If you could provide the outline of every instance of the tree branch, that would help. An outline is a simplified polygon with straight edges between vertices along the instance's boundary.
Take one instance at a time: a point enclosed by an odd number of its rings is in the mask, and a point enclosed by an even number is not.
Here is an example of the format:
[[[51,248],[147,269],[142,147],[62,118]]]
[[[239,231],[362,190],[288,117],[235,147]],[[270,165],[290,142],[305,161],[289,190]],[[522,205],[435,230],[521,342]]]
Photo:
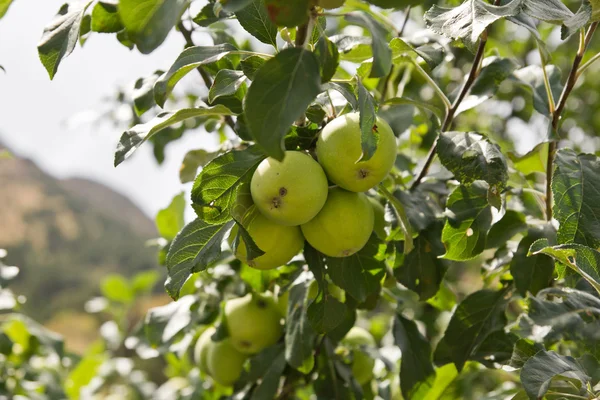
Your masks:
[[[185,27],[182,21],[180,21],[177,26],[185,40],[187,48],[195,45],[192,36],[192,32]],[[204,82],[207,88],[210,89],[213,83],[209,73],[200,66],[196,68]],[[233,120],[230,116],[225,116],[225,121],[230,128],[235,132],[235,124]]]
[[[451,127],[457,110],[467,94],[479,73],[479,67],[483,58],[487,41],[487,29],[482,34],[479,43],[469,74],[460,92],[447,112],[441,128],[441,132],[445,132]],[[427,174],[436,154],[436,148],[439,136],[434,140],[425,162],[419,174],[411,186],[411,190],[414,190],[421,182]],[[494,4],[498,3],[500,0],[496,0]]]
[[[580,44],[572,65],[570,72],[552,117],[552,128],[554,132],[558,132],[560,119],[566,105],[567,100],[575,85],[579,76],[579,67],[585,53],[598,26],[598,22],[594,22],[590,26],[586,34],[581,33],[580,40]],[[546,218],[549,222],[553,217],[553,199],[551,187],[552,177],[552,172],[557,145],[556,140],[552,140],[549,144],[548,155],[546,167]]]

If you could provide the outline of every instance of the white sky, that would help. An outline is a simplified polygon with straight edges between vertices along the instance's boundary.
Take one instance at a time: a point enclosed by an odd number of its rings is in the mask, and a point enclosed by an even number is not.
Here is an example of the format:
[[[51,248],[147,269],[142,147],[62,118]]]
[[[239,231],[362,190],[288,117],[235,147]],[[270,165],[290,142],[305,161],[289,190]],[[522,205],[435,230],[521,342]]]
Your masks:
[[[174,31],[154,54],[145,56],[135,50],[131,51],[119,44],[113,35],[93,34],[82,49],[79,45],[72,54],[62,62],[54,81],[50,81],[37,55],[37,45],[45,25],[51,20],[65,0],[15,0],[7,14],[0,22],[0,64],[7,70],[6,75],[0,71],[0,140],[17,154],[31,159],[47,172],[60,178],[76,176],[90,178],[107,185],[128,196],[150,216],[154,216],[157,210],[167,205],[173,196],[183,189],[178,177],[179,166],[187,150],[208,146],[214,142],[202,133],[188,133],[183,139],[168,145],[165,163],[161,167],[154,161],[151,144],[144,144],[135,155],[117,168],[112,167],[115,147],[122,132],[106,124],[96,127],[81,125],[75,128],[68,128],[65,123],[71,116],[91,110],[104,109],[102,98],[113,96],[118,86],[127,85],[157,69],[167,69],[183,48],[183,41]],[[195,76],[190,81],[201,85],[199,78]]]

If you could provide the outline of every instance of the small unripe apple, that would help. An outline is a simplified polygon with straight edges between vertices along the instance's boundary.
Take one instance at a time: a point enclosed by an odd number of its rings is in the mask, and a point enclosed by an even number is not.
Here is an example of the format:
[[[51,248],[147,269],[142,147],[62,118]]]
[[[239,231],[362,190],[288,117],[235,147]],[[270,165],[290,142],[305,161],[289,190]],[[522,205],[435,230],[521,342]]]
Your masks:
[[[379,239],[384,240],[387,238],[387,234],[385,230],[386,223],[385,218],[385,208],[377,199],[373,197],[369,197],[369,200],[373,208],[374,214],[374,231],[376,235],[377,235]]]
[[[388,175],[394,164],[397,152],[396,140],[390,126],[378,116],[372,129],[372,134],[378,134],[379,138],[376,151],[370,159],[365,161],[360,161],[363,153],[361,143],[361,131],[359,121],[359,113],[350,113],[338,117],[325,126],[318,138],[316,151],[319,162],[332,182],[347,190],[355,192],[365,192],[378,184]]]
[[[341,342],[344,345],[350,348],[353,352],[352,372],[359,384],[363,385],[369,382],[373,377],[373,368],[376,362],[369,355],[360,348],[362,346],[375,346],[376,344],[372,335],[365,329],[353,326]]]
[[[243,297],[230,300],[226,302],[224,310],[226,323],[233,346],[239,351],[246,354],[254,354],[259,352],[265,348],[274,344],[278,341],[282,334],[282,329],[280,321],[282,316],[277,305],[272,296],[256,294],[249,294]]]
[[[196,343],[194,350],[194,359],[199,368],[203,373],[209,373],[207,361],[208,351],[210,347],[213,343],[211,337],[215,333],[216,329],[213,327],[209,327],[202,333]]]
[[[251,191],[253,200],[259,211],[269,219],[279,224],[293,226],[300,225],[309,221],[318,213],[325,203],[327,197],[328,185],[325,173],[320,165],[309,154],[299,151],[286,151],[284,159],[280,162],[270,157],[262,161],[254,172],[251,182]]]
[[[210,375],[214,381],[224,386],[231,386],[238,380],[243,370],[243,366],[247,356],[238,351],[233,345],[231,339],[227,338],[219,342],[211,342],[206,357],[208,370]]]
[[[265,253],[251,260],[247,259],[247,249],[244,240],[240,238],[235,254],[237,258],[254,268],[262,270],[272,269],[286,264],[297,254],[301,251],[304,245],[304,240],[300,228],[296,226],[286,226],[277,224],[268,219],[259,212],[257,211],[251,213],[244,222],[247,231],[255,243]],[[236,226],[232,229],[229,239],[230,246],[238,233],[238,227]]]
[[[334,188],[330,190],[325,206],[316,217],[300,227],[307,241],[317,250],[330,257],[344,257],[352,255],[363,248],[372,234],[374,226],[374,214],[372,206],[365,194],[351,192],[338,188]]]

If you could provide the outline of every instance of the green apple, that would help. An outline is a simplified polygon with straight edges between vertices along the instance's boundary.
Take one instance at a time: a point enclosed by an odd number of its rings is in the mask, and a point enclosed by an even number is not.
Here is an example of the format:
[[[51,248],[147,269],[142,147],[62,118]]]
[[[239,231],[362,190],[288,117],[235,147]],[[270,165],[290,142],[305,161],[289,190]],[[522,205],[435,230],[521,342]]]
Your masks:
[[[213,327],[209,327],[202,333],[196,343],[194,350],[194,359],[200,370],[204,373],[208,373],[208,368],[207,359],[208,351],[210,347],[213,343],[211,337],[215,333],[216,329]]]
[[[282,163],[270,157],[262,161],[254,172],[251,182],[251,192],[253,201],[262,214],[272,221],[282,225],[295,226],[308,222],[319,212],[325,203],[328,191],[328,183],[325,173],[320,165],[307,153],[296,151],[286,151]]]
[[[214,342],[209,346],[206,358],[208,370],[214,381],[224,386],[231,386],[238,380],[243,370],[243,365],[248,356],[241,353],[234,347],[231,339],[227,338],[219,342]]]
[[[302,232],[307,241],[316,249],[330,257],[345,257],[355,253],[364,247],[373,231],[374,225],[374,214],[372,206],[365,194],[351,192],[338,188],[334,188],[329,191],[328,199],[324,207],[314,219],[301,226]]]
[[[373,197],[369,197],[369,200],[373,208],[374,214],[374,231],[380,240],[384,240],[387,238],[387,234],[385,230],[386,223],[385,218],[385,208],[377,199]]]
[[[390,126],[382,119],[378,117],[372,130],[379,135],[377,149],[372,157],[368,160],[362,161],[361,131],[359,121],[359,113],[350,113],[338,117],[325,126],[321,132],[317,141],[316,151],[319,162],[332,182],[347,190],[355,192],[364,192],[379,184],[389,173],[395,162],[397,150],[396,140]]]
[[[349,331],[341,342],[344,345],[350,348],[353,352],[352,372],[356,380],[362,385],[368,383],[373,377],[373,368],[376,362],[367,353],[361,350],[361,346],[375,346],[376,344],[374,338],[367,330],[355,326]]]
[[[225,305],[224,310],[226,323],[233,346],[239,351],[246,354],[254,354],[259,352],[265,348],[274,344],[278,341],[282,334],[281,320],[282,316],[279,309],[272,296],[257,294],[249,294],[244,297],[228,300]]]
[[[244,240],[240,238],[235,254],[237,258],[254,268],[262,270],[272,269],[286,264],[297,254],[301,251],[304,245],[304,239],[300,228],[296,226],[287,226],[276,224],[257,211],[249,213],[243,223],[248,233],[252,238],[257,246],[264,252],[264,254],[251,260],[247,259],[247,249]],[[230,246],[237,235],[238,229],[236,225],[230,233],[229,240]]]
[[[345,0],[319,0],[319,6],[325,9],[333,9],[341,7],[345,2]]]

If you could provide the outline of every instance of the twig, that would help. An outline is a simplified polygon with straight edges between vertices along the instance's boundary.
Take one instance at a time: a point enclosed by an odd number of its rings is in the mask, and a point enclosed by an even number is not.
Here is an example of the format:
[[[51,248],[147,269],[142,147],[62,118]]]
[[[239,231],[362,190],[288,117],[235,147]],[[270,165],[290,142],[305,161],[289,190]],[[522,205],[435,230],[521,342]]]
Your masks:
[[[441,128],[441,132],[445,132],[451,127],[457,110],[467,94],[479,73],[479,67],[484,55],[485,49],[487,42],[487,29],[482,34],[480,40],[470,72],[459,94],[452,105],[448,110]],[[439,136],[434,140],[425,162],[419,174],[413,183],[410,189],[413,190],[418,186],[427,174],[436,154],[436,148]],[[498,3],[500,1],[496,0],[494,4]]]
[[[558,132],[560,119],[566,105],[567,100],[575,85],[579,76],[579,67],[585,53],[598,26],[598,22],[593,22],[589,28],[586,34],[581,31],[579,48],[575,57],[568,77],[552,117],[552,127],[553,131]],[[552,182],[552,172],[555,154],[557,149],[557,142],[553,139],[549,144],[548,155],[546,169],[546,218],[548,221],[552,220],[553,214],[553,200],[551,184]]]
[[[180,21],[177,26],[185,40],[187,48],[195,45],[192,36],[192,32],[186,28],[185,28],[184,24]],[[211,78],[209,74],[200,66],[196,68],[204,82],[207,88],[210,89],[213,83]],[[235,132],[235,124],[233,120],[230,116],[225,116],[225,121],[230,128]]]
[[[381,102],[385,101],[387,93],[389,86],[389,82],[394,72],[394,68],[393,65],[383,83],[381,95]],[[397,36],[400,37],[402,36],[410,16],[411,6],[407,6],[405,10],[405,15],[404,19]]]

